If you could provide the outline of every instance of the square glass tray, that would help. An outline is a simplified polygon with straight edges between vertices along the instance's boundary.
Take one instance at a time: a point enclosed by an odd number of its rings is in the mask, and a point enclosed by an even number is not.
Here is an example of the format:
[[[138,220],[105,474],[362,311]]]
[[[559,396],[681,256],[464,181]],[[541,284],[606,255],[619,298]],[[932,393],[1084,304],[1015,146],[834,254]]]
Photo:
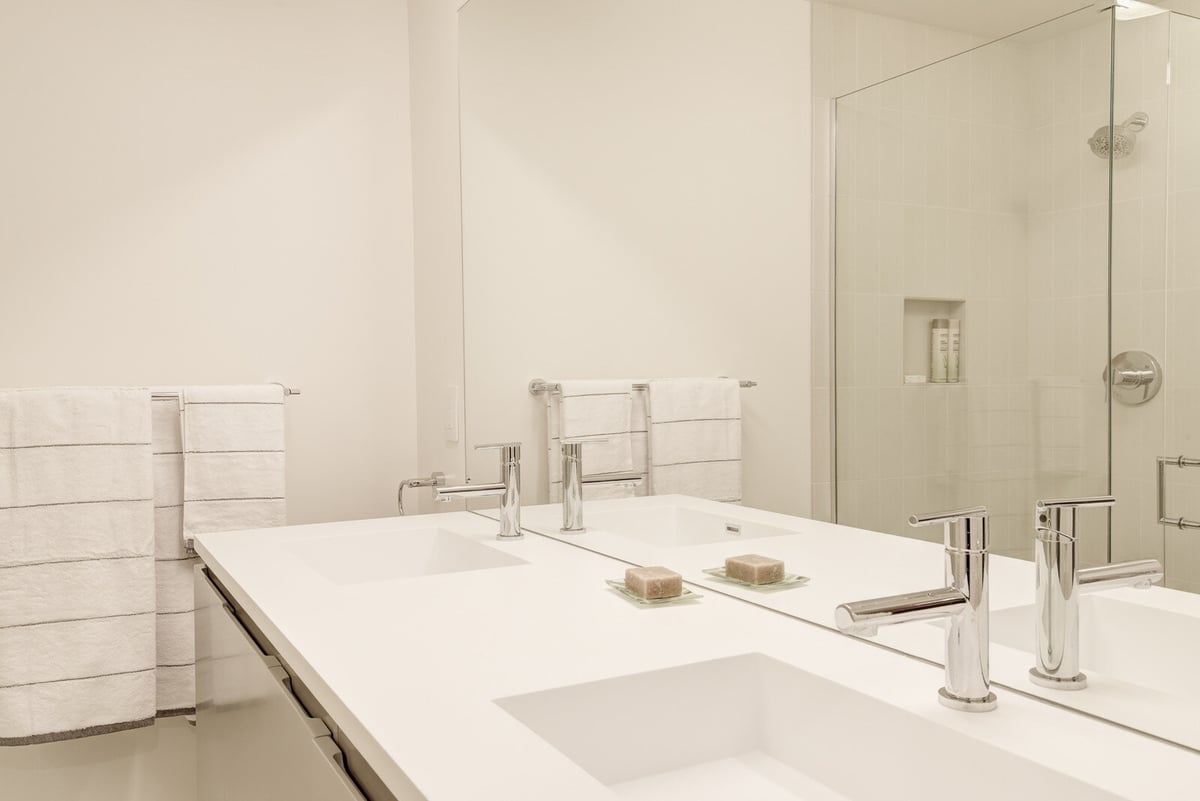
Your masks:
[[[627,588],[623,580],[606,579],[606,584],[632,602],[645,606],[660,606],[704,597],[684,586],[680,595],[667,598],[645,599],[635,594]]]
[[[802,586],[809,582],[811,578],[791,573],[785,573],[781,580],[766,584],[755,584],[728,576],[724,567],[718,567],[703,569],[702,572],[721,581],[761,592],[772,592]]]

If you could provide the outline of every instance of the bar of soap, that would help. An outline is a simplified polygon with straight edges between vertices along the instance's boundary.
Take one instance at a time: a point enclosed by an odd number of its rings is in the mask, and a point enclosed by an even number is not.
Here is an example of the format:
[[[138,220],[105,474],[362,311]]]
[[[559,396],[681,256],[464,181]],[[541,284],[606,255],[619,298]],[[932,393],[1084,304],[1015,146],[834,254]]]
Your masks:
[[[726,558],[725,563],[726,576],[738,580],[757,585],[774,583],[780,581],[784,578],[784,562],[779,560],[755,554],[747,554]]]
[[[625,585],[630,592],[643,599],[648,600],[676,597],[682,594],[682,575],[660,565],[627,569],[625,575]]]

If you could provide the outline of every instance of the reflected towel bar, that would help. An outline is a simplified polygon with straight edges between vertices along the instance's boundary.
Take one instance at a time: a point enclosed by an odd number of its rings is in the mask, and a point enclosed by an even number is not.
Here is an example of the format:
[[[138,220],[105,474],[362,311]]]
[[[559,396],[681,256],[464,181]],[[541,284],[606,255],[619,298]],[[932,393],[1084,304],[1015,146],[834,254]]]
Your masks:
[[[156,390],[151,393],[152,400],[172,400],[179,399],[180,395],[179,391]],[[297,388],[291,388],[277,382],[270,382],[278,384],[283,390],[284,397],[299,395],[301,394],[301,390]]]
[[[561,386],[557,383],[548,382],[544,379],[536,378],[530,381],[528,386],[530,394],[535,395],[545,392],[561,392]],[[758,385],[756,381],[750,380],[740,380],[739,384],[741,388],[752,388]],[[631,384],[634,390],[647,390],[649,384],[643,382]]]

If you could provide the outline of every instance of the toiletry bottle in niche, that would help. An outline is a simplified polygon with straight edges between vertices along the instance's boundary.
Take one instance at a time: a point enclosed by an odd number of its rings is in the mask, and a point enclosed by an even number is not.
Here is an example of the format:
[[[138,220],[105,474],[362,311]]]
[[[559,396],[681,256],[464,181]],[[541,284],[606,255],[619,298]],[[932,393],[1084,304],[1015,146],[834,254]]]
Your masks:
[[[945,318],[937,318],[932,321],[931,336],[930,365],[930,381],[934,383],[947,383],[949,360],[949,320]]]
[[[948,340],[949,354],[947,370],[947,382],[956,383],[960,381],[960,362],[961,328],[959,319],[950,318],[948,322]]]

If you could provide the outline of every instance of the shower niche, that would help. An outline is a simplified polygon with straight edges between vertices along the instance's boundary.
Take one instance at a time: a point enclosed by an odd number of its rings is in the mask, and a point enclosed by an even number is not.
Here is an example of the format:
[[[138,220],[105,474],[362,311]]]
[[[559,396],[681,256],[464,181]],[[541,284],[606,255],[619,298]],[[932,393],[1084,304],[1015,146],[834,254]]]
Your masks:
[[[905,385],[920,384],[944,385],[948,383],[965,383],[967,370],[966,347],[967,340],[965,331],[967,302],[963,298],[949,298],[904,297],[903,302],[903,325],[902,374]],[[938,382],[933,380],[931,364],[932,358],[931,350],[932,324],[936,319],[959,320],[959,371],[957,380]],[[913,380],[919,376],[926,380]]]

